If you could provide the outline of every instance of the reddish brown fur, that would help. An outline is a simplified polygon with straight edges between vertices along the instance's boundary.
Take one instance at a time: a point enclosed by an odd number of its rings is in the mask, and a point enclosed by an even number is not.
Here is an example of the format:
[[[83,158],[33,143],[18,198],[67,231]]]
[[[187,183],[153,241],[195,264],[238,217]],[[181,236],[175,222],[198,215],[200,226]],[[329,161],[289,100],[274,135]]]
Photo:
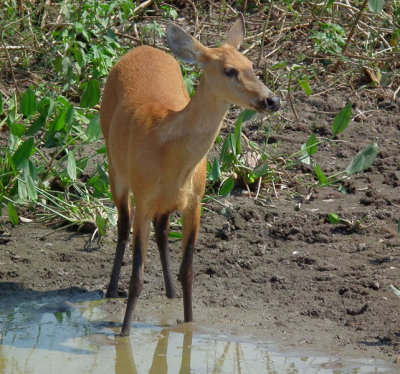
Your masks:
[[[115,262],[107,295],[117,297],[119,271],[130,228],[129,200],[131,190],[135,201],[135,213],[133,234],[134,260],[127,309],[122,330],[123,335],[129,334],[132,316],[143,282],[143,269],[146,252],[150,222],[154,222],[167,283],[172,283],[168,269],[168,249],[165,245],[168,228],[166,223],[171,212],[178,209],[182,212],[183,226],[183,259],[180,276],[184,293],[185,321],[192,320],[191,303],[192,255],[199,228],[201,200],[204,193],[206,177],[206,153],[212,145],[219,130],[221,122],[230,104],[234,103],[248,108],[259,109],[272,94],[256,77],[248,60],[238,52],[234,46],[242,41],[244,36],[243,20],[239,19],[229,33],[227,43],[220,48],[208,49],[180,30],[172,27],[172,37],[174,32],[184,37],[185,44],[183,49],[179,37],[177,45],[172,39],[173,49],[187,57],[188,49],[203,66],[203,74],[195,96],[190,100],[183,81],[179,65],[173,57],[157,49],[146,46],[139,47],[122,57],[109,74],[105,88],[101,108],[101,124],[106,144],[109,163],[109,172],[112,194],[119,213],[119,235]],[[224,75],[224,69],[231,67],[239,72],[234,80]],[[172,286],[167,286],[167,296],[173,297],[175,293]]]

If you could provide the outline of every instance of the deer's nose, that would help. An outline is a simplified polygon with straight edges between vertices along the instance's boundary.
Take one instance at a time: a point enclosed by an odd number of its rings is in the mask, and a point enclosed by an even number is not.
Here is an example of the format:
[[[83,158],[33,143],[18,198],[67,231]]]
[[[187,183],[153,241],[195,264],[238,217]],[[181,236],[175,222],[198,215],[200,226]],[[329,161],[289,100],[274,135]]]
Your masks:
[[[270,111],[275,112],[279,110],[281,105],[280,100],[281,99],[277,96],[270,96],[272,97],[268,97],[263,100],[263,105],[265,108],[266,109]]]

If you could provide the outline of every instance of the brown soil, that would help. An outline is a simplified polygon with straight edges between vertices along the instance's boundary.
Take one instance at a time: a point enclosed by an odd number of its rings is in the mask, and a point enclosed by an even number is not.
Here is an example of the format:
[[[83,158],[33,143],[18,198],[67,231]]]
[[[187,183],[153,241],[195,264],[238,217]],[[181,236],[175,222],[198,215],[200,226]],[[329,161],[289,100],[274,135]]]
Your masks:
[[[353,120],[346,130],[334,141],[319,147],[315,157],[327,175],[343,170],[358,151],[373,140],[380,146],[378,156],[373,166],[346,182],[347,193],[339,192],[337,186],[320,188],[310,187],[312,170],[304,164],[283,174],[284,184],[273,189],[265,187],[257,200],[238,189],[227,199],[206,203],[194,263],[194,315],[197,322],[232,332],[274,339],[300,349],[326,350],[331,353],[396,359],[400,341],[400,300],[390,289],[389,284],[400,286],[400,236],[397,229],[400,203],[400,105],[393,98],[393,91],[381,88],[354,90],[333,85],[328,90],[322,85],[313,89],[313,95],[308,98],[300,91],[292,96],[300,121],[298,125],[286,99],[281,112],[285,121],[278,118],[269,142],[272,154],[275,144],[277,153],[289,155],[297,151],[313,131],[320,137],[330,136],[333,117],[349,99],[354,104]],[[70,287],[79,287],[82,292],[106,289],[114,255],[116,230],[112,228],[101,242],[88,249],[90,235],[67,231],[55,231],[51,228],[32,224],[21,224],[14,228],[5,222],[0,240],[0,298],[13,293],[17,299],[26,290],[62,292]],[[148,253],[144,288],[135,317],[142,320],[170,318],[170,324],[183,317],[179,286],[177,301],[165,299],[161,267],[155,243],[152,236]],[[247,124],[244,132],[249,139],[262,143],[265,139],[265,131],[254,124]],[[178,272],[180,256],[180,241],[171,239],[172,267],[174,275]],[[127,253],[122,269],[121,289],[127,289],[130,274],[132,255]],[[327,220],[331,211],[349,222],[333,225]],[[109,306],[122,315],[124,303],[112,302]],[[298,175],[305,175],[306,184],[296,183]],[[285,57],[283,51],[281,56],[275,56],[277,61]]]

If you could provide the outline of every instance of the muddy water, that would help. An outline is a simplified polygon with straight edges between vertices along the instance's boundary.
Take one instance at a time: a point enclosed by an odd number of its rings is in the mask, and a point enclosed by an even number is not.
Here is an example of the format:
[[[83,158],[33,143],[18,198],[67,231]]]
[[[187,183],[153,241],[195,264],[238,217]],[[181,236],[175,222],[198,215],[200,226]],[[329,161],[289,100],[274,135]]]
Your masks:
[[[107,302],[93,293],[94,300],[68,302],[56,295],[32,301],[21,302],[3,298],[0,305],[0,373],[54,373],[58,374],[69,373],[150,373],[154,374],[173,373],[251,373],[390,373],[394,371],[389,363],[362,358],[355,360],[340,360],[334,357],[320,355],[306,356],[278,350],[277,345],[267,341],[254,341],[235,338],[231,338],[195,324],[185,324],[170,326],[161,326],[157,324],[135,324],[130,338],[122,338],[118,336],[119,327],[106,307]]]

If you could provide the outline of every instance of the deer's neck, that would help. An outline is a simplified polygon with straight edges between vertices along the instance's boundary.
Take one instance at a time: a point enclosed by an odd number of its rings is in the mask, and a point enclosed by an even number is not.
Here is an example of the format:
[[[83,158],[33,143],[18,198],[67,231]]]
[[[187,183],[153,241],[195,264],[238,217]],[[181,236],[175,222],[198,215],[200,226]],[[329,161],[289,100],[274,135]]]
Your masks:
[[[213,144],[221,126],[222,121],[229,107],[229,103],[225,100],[220,99],[215,92],[212,82],[203,75],[197,88],[195,94],[184,109],[174,115],[173,120],[169,122],[164,131],[166,141],[170,146],[174,146],[180,148],[181,154],[191,158],[194,164],[197,164],[206,154]]]

